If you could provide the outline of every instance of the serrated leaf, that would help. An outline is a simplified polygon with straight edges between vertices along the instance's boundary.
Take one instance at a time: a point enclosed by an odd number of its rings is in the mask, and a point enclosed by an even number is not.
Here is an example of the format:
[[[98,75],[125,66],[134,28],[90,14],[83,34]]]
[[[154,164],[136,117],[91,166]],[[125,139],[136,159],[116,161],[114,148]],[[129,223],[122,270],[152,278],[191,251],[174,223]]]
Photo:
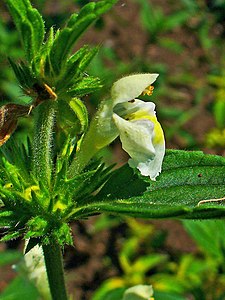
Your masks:
[[[65,62],[73,46],[76,41],[81,35],[91,24],[93,22],[102,14],[111,8],[116,1],[112,0],[110,1],[100,1],[97,3],[93,2],[89,3],[82,8],[78,14],[73,14],[70,19],[66,28],[65,28],[59,32],[53,44],[50,55],[50,61],[53,69],[56,75],[59,74],[62,66]]]
[[[25,236],[26,239],[33,238],[37,238],[43,235],[46,231],[46,229],[48,225],[47,221],[42,218],[38,216],[29,220],[27,223],[28,228],[29,228],[26,233]]]
[[[3,236],[0,240],[2,242],[4,242],[12,240],[17,238],[21,236],[22,234],[22,232],[18,231],[14,231],[16,232],[9,233]]]
[[[27,145],[21,144],[16,141],[17,140],[10,139],[9,141],[0,148],[0,153],[2,153],[3,157],[7,159],[8,163],[12,164],[15,171],[14,173],[15,177],[19,177],[19,173],[20,173],[27,184],[30,180],[31,178],[30,172],[29,174],[31,164],[32,150],[30,142],[30,140],[27,141]],[[4,173],[7,173],[6,169]],[[17,149],[17,151],[14,150]],[[20,172],[17,171],[20,170]],[[8,174],[11,175],[13,174]]]
[[[79,65],[79,70],[80,72],[84,72],[87,67],[90,63],[94,57],[95,57],[99,50],[99,47],[97,47],[91,48],[89,46],[86,52],[85,57],[84,55]]]
[[[71,233],[71,229],[70,226],[65,223],[57,230],[55,230],[54,235],[54,236],[57,240],[60,245],[63,246],[65,244],[69,245],[73,245],[73,241]]]
[[[87,67],[90,63],[96,54],[97,54],[99,47],[91,48],[87,46],[83,46],[85,47],[80,48],[75,54],[70,57],[66,64],[65,69],[63,74],[58,81],[56,85],[56,89],[60,90],[60,92],[64,92],[72,88],[70,87],[76,83],[76,82],[81,81],[84,76],[84,72]]]
[[[26,56],[29,62],[31,62],[40,50],[40,48],[43,42],[45,30],[44,32],[44,23],[41,16],[37,10],[32,7],[29,0],[22,0],[18,1],[10,0],[6,0],[9,10],[13,18],[17,28],[20,33]]]
[[[2,211],[0,213],[0,227],[6,227],[6,228],[15,223],[14,217],[14,213],[11,211],[5,210],[1,208]]]
[[[123,214],[137,217],[148,218],[158,218],[175,217],[197,219],[204,219],[225,217],[225,201],[217,202],[210,202],[198,205],[201,200],[220,198],[225,196],[225,157],[210,155],[205,155],[201,152],[190,152],[175,150],[168,151],[163,164],[163,170],[161,174],[155,182],[151,181],[146,177],[135,175],[133,170],[126,165],[115,172],[99,193],[84,207],[77,209],[77,216],[82,211],[82,215],[90,215],[93,213],[108,212],[116,214]]]
[[[84,77],[79,83],[72,87],[67,91],[68,95],[71,95],[71,97],[79,96],[80,97],[84,96],[97,90],[102,86],[100,81],[99,78],[91,77],[93,76],[87,76],[89,77]]]
[[[28,89],[32,87],[35,81],[34,76],[34,75],[28,67],[22,62],[19,64],[14,63],[14,61],[9,58],[9,63],[10,61],[11,67],[12,67],[17,79],[22,87],[25,89]]]

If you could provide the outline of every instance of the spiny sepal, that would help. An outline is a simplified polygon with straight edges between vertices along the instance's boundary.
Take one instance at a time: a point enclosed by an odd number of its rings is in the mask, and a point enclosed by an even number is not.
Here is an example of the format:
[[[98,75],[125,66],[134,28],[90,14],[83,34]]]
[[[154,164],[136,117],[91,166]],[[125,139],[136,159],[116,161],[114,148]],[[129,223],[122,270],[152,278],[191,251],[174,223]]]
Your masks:
[[[54,88],[58,97],[64,98],[68,91],[70,91],[69,96],[73,97],[80,96],[81,92],[77,93],[78,89],[73,88],[78,84],[84,80],[86,75],[84,73],[86,69],[98,51],[98,47],[92,48],[88,46],[84,46],[71,56],[71,51],[76,41],[87,28],[92,23],[100,17],[105,12],[111,8],[116,1],[99,1],[98,3],[92,2],[84,6],[79,13],[74,13],[70,18],[66,26],[62,29],[55,32],[52,27],[45,38],[45,32],[44,23],[41,16],[36,9],[32,7],[29,0],[25,0],[20,3],[19,1],[6,0],[10,11],[21,36],[22,43],[26,54],[27,62],[18,64],[10,60],[11,65],[21,86],[25,92],[29,93],[32,89],[33,85],[37,84],[43,87],[46,83],[50,88]],[[86,92],[83,88],[82,96],[83,95],[101,87],[97,79],[93,78],[88,82],[84,82],[83,86],[90,83],[90,87]]]
[[[78,219],[83,207],[90,201],[93,196],[110,177],[112,167],[105,168],[103,164],[98,161],[90,163],[82,173],[72,177],[68,177],[68,170],[74,158],[76,145],[70,137],[68,137],[59,155],[57,156],[53,167],[54,171],[49,185],[43,180],[36,178],[32,173],[32,169],[23,178],[22,169],[17,166],[16,157],[12,156],[10,162],[5,158],[1,158],[2,166],[0,180],[0,190],[1,202],[0,225],[4,230],[5,234],[2,239],[4,241],[20,237],[27,239],[39,239],[39,244],[48,244],[53,237],[61,245],[68,244],[72,244],[72,237],[70,228],[68,223],[73,220]],[[22,166],[22,160],[18,163]],[[8,149],[4,146],[6,153]]]

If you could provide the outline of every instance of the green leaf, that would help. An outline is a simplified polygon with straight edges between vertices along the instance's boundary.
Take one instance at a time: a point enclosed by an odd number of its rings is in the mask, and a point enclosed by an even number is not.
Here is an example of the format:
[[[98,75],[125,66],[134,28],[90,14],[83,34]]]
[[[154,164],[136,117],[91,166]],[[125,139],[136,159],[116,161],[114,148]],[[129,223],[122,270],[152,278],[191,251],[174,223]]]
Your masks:
[[[94,294],[92,298],[92,300],[113,300],[118,299],[118,300],[122,299],[124,293],[126,289],[125,283],[124,283],[123,279],[117,278],[113,278],[105,281],[97,290]]]
[[[139,258],[133,263],[131,268],[133,273],[141,273],[141,274],[145,273],[151,269],[161,264],[161,265],[166,262],[167,258],[165,255],[159,254],[148,254],[150,255],[146,255],[142,256]]]
[[[16,77],[20,84],[24,89],[28,89],[32,87],[35,81],[35,77],[33,73],[32,72],[29,67],[22,62],[19,64],[14,63],[14,61],[9,58],[9,63],[10,61],[11,67],[12,67]]]
[[[182,53],[184,51],[184,47],[180,43],[176,41],[171,39],[171,38],[162,37],[158,40],[160,46],[166,48],[166,49],[175,53],[178,54]],[[176,113],[176,110],[174,110],[174,107],[171,107],[171,111],[175,113]],[[183,114],[183,111],[182,112]]]
[[[18,231],[14,231],[16,232],[9,233],[3,236],[0,240],[2,242],[4,242],[12,240],[17,238],[21,236],[22,234],[22,232]]]
[[[190,16],[190,13],[188,11],[184,10],[185,11],[181,11],[173,13],[169,18],[165,18],[164,24],[164,28],[163,28],[165,31],[172,30],[177,27],[180,26],[186,22]]]
[[[79,134],[83,134],[86,130],[88,125],[88,113],[86,107],[80,99],[76,98],[73,98],[68,101],[59,100],[58,104],[58,108],[59,107],[57,116],[59,125],[65,132],[67,134],[72,135],[70,136],[75,136]]]
[[[95,57],[99,50],[99,47],[95,47],[93,48],[87,47],[87,49],[85,55],[83,56],[81,61],[79,65],[79,70],[80,72],[84,72],[94,57]]]
[[[186,300],[187,298],[183,296],[179,295],[175,293],[166,292],[154,291],[154,296],[156,300]]]
[[[33,299],[31,300],[36,300],[40,299],[40,296],[36,288],[32,282],[28,281],[29,280],[23,277],[25,276],[20,275],[13,280],[1,294],[0,296],[1,300],[28,300]]]
[[[63,91],[64,93],[71,89],[71,85],[72,87],[77,81],[82,80],[82,79],[85,75],[87,76],[88,75],[84,73],[85,70],[92,60],[97,53],[99,48],[97,47],[93,48],[87,47],[89,46],[85,46],[81,48],[76,52],[76,53],[69,58],[66,64],[65,69],[62,75],[56,84],[56,89],[60,91],[59,96]]]
[[[100,1],[96,3],[94,2],[89,3],[82,8],[78,14],[73,14],[68,22],[67,27],[60,31],[55,39],[51,50],[50,57],[50,61],[55,74],[59,74],[63,64],[66,60],[73,46],[76,41],[92,22],[96,21],[99,16],[111,8],[116,1],[114,0],[110,0],[108,1]]]
[[[82,214],[83,216],[92,214],[95,212],[107,212],[145,218],[158,218],[175,217],[197,219],[203,219],[225,217],[225,201],[218,202],[210,202],[198,205],[201,200],[220,198],[225,196],[225,157],[210,155],[205,155],[201,152],[190,152],[175,150],[168,151],[164,160],[162,173],[155,182],[146,177],[135,175],[133,170],[126,165],[116,171],[102,189],[85,207],[81,207],[77,209],[77,215]]]
[[[183,222],[184,226],[187,231],[200,247],[204,253],[208,253],[209,256],[213,257],[214,261],[216,260],[222,263],[224,262],[225,239],[224,233],[225,231],[225,225],[224,220],[211,220],[197,221],[185,220]]]
[[[81,127],[81,130],[80,130],[83,134],[86,130],[88,125],[88,113],[86,107],[81,100],[77,98],[74,98],[70,100],[69,103],[70,108],[72,109],[80,123]]]
[[[12,264],[16,262],[17,261],[22,258],[22,253],[16,250],[6,250],[8,251],[1,252],[0,255],[0,265],[1,267],[8,264]]]
[[[71,95],[71,97],[78,96],[80,97],[88,94],[93,92],[97,90],[102,86],[100,81],[99,78],[91,77],[93,76],[87,76],[89,77],[84,77],[80,82],[69,89],[68,94],[69,95]]]
[[[104,165],[101,165],[95,170],[88,171],[71,179],[65,180],[63,185],[63,181],[60,187],[63,192],[64,190],[64,195],[66,192],[69,197],[73,196],[77,203],[86,203],[88,198],[90,198],[92,193],[100,188],[107,180],[111,175],[110,172],[112,168],[112,166],[110,166],[104,169]]]
[[[12,211],[8,211],[1,208],[0,217],[0,226],[3,227],[9,227],[12,223],[13,225],[15,221],[14,220],[14,213]]]
[[[13,18],[17,28],[20,33],[26,56],[30,63],[39,52],[43,41],[45,32],[44,27],[44,23],[41,16],[37,10],[32,7],[29,0],[22,0],[18,1],[10,0],[5,0],[8,6],[10,12]]]
[[[223,99],[216,101],[215,105],[214,106],[214,114],[217,126],[217,127],[222,129],[225,128],[225,100],[223,97]],[[225,94],[225,90],[224,88],[224,92]]]
[[[27,222],[27,225],[29,229],[26,233],[25,238],[28,239],[32,237],[32,238],[36,238],[43,235],[47,231],[47,227],[48,225],[47,221],[42,218],[38,216],[31,219]]]
[[[65,223],[64,223],[59,229],[54,231],[54,236],[60,245],[63,246],[64,244],[71,245],[72,247],[73,243],[73,239],[71,234],[71,230],[70,226]]]
[[[12,166],[15,170],[13,173],[10,167],[9,170],[10,170],[9,175],[14,175],[14,177],[18,177],[20,172],[24,180],[28,184],[31,178],[30,172],[29,172],[31,168],[32,147],[28,138],[27,143],[20,143],[16,140],[10,139],[9,141],[0,148],[0,152],[7,161],[14,166]],[[4,160],[2,157],[3,163],[3,165],[7,166],[5,162],[4,164]],[[7,167],[4,172],[7,173]],[[19,169],[21,171],[19,172],[18,171]],[[17,149],[17,151],[14,150]]]

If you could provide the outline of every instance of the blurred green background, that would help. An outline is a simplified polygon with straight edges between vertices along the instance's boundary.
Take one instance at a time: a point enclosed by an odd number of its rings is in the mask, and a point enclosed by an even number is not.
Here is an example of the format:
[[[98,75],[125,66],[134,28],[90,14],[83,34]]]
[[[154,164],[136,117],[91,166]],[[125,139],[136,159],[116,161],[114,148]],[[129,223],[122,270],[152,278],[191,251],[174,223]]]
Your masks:
[[[101,99],[110,97],[110,87],[115,80],[124,75],[141,72],[159,73],[161,77],[156,81],[153,95],[142,99],[155,102],[157,106],[157,115],[165,132],[167,148],[174,148],[191,150],[200,149],[208,153],[225,155],[225,27],[225,0],[219,0],[153,0],[120,0],[110,12],[95,23],[77,44],[76,49],[85,44],[100,45],[100,50],[88,70],[88,74],[97,76],[103,81],[103,88],[94,94],[83,98],[92,116]],[[138,283],[153,285],[156,300],[182,299],[225,300],[225,226],[223,221],[164,221],[144,222],[139,220],[123,219],[103,215],[74,225],[75,249],[65,249],[65,256],[68,280],[71,293],[78,291],[75,299],[114,300],[119,299],[125,288]],[[16,60],[23,60],[23,54],[17,33],[2,0],[0,6],[0,103],[28,101],[23,95],[7,60],[8,56]],[[10,296],[16,285],[17,290],[26,283],[34,299],[38,299],[37,290],[27,281],[26,272],[19,266],[16,272],[11,270],[10,264],[19,260],[17,249],[22,244],[18,241],[1,246],[0,261],[2,268],[0,281],[1,299],[24,299],[24,295]],[[32,0],[33,5],[43,14],[47,30],[50,26],[62,27],[69,15],[90,1],[80,0]],[[123,153],[119,142],[115,142],[105,153],[108,161],[122,164],[127,161],[127,156]],[[33,129],[30,119],[21,119],[16,133],[11,138],[22,139]],[[96,246],[96,253],[90,251]],[[20,274],[12,281],[16,274]]]

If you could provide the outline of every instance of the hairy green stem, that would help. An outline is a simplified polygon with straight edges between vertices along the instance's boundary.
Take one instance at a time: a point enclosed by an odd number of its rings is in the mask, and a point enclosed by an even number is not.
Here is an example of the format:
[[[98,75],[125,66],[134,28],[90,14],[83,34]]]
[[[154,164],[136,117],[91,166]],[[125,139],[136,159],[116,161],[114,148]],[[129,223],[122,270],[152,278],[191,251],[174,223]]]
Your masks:
[[[37,107],[36,116],[35,130],[34,134],[33,159],[33,168],[36,178],[40,180],[43,184],[47,184],[50,188],[52,169],[52,156],[53,138],[53,134],[55,111],[55,107],[56,103],[52,100],[46,100],[41,104]],[[51,293],[52,299],[57,300],[68,300],[65,286],[64,273],[61,250],[60,245],[54,240],[52,240],[49,245],[43,245],[43,249],[48,280],[49,285]]]
[[[53,242],[48,245],[43,245],[43,250],[45,259],[45,263],[47,272],[49,285],[52,297],[52,299],[57,300],[67,300],[68,298],[65,286],[64,270],[63,265],[62,254],[60,245],[56,242]]]
[[[36,114],[36,119],[34,137],[34,148],[33,167],[36,178],[49,185],[50,185],[51,176],[52,170],[52,161],[51,157],[52,141],[53,130],[55,111],[55,102],[52,100],[47,100],[38,106]]]

